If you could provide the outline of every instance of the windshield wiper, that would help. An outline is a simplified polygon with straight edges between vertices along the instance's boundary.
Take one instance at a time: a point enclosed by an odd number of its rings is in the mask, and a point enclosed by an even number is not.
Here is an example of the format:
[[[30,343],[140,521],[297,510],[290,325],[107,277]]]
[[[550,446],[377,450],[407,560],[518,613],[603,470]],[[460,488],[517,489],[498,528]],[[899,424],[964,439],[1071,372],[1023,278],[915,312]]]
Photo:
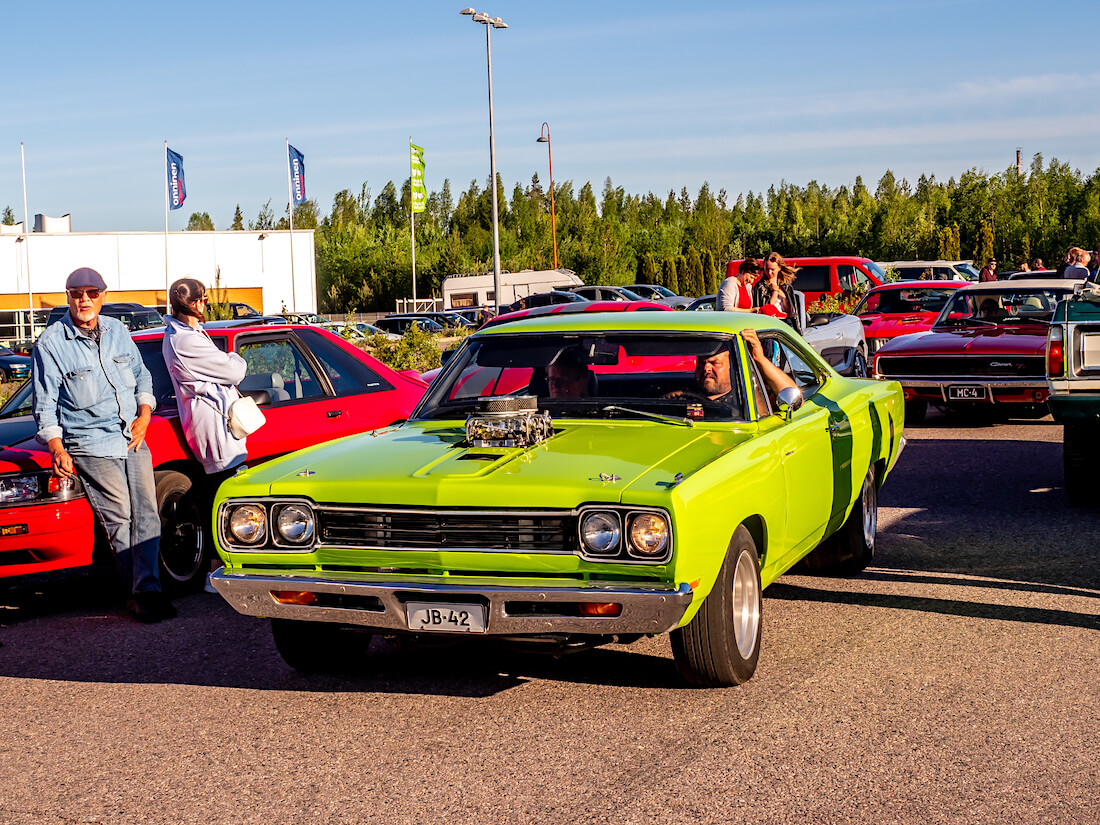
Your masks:
[[[602,408],[601,412],[621,412],[639,416],[664,423],[679,425],[684,425],[690,428],[694,426],[694,420],[684,417],[679,417],[666,415],[624,407],[616,405],[610,405]]]

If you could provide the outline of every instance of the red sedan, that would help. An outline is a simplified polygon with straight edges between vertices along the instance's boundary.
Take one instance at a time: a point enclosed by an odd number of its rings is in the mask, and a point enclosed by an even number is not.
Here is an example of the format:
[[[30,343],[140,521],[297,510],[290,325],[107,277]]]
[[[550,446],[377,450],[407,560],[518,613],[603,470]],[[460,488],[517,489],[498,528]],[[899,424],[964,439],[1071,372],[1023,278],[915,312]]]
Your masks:
[[[1057,302],[1073,292],[1074,286],[1082,281],[1030,279],[971,284],[955,291],[928,332],[896,337],[881,346],[875,356],[875,377],[899,381],[905,393],[907,422],[922,420],[929,403],[951,410],[1012,412],[1026,417],[1040,417],[1046,414],[1047,383],[1045,357],[1048,328]]]
[[[869,354],[873,355],[882,345],[895,337],[929,330],[954,291],[967,284],[961,281],[919,281],[894,282],[875,287],[868,291],[853,310],[853,314],[859,317],[865,328],[864,332]]]
[[[248,438],[248,464],[254,464],[304,447],[405,420],[427,387],[414,372],[398,373],[327,330],[313,326],[220,327],[209,323],[207,329],[216,346],[242,355],[248,367],[239,389],[257,400],[266,415],[266,424]],[[0,578],[90,564],[96,542],[93,515],[78,481],[61,482],[51,475],[49,453],[33,437],[31,386],[28,381],[0,412],[0,425],[26,439],[0,450]],[[188,585],[202,580],[213,546],[208,540],[209,512],[199,512],[189,493],[193,482],[204,470],[189,451],[180,427],[173,388],[161,354],[162,332],[145,332],[133,336],[152,377],[158,404],[145,438],[152,452],[162,524],[161,560],[164,582]]]

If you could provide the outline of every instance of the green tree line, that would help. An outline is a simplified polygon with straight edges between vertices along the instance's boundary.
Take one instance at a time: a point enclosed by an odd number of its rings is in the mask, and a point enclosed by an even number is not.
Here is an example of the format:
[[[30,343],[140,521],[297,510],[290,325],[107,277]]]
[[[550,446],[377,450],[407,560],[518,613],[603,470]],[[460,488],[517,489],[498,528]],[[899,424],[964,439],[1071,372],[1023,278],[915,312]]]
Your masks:
[[[994,175],[975,168],[945,182],[923,174],[914,185],[886,170],[872,192],[858,176],[853,185],[833,188],[812,181],[804,186],[781,182],[764,192],[739,195],[732,201],[724,189],[715,194],[705,182],[694,198],[685,187],[664,197],[629,194],[606,178],[598,196],[590,182],[575,190],[572,180],[554,185],[559,265],[573,271],[589,284],[662,283],[680,294],[699,295],[715,291],[728,260],[777,251],[786,256],[854,254],[881,261],[972,258],[981,263],[993,255],[1006,266],[1037,257],[1054,266],[1071,244],[1095,248],[1100,239],[1100,169],[1087,177],[1055,158],[1046,164],[1038,153],[1021,175],[1014,166]],[[294,228],[315,228],[320,311],[330,313],[392,309],[395,299],[411,296],[410,191],[408,179],[399,190],[391,180],[375,195],[367,186],[338,192],[326,216],[312,200],[295,207]],[[455,273],[492,271],[492,190],[474,181],[456,198],[447,179],[440,190],[429,195],[426,212],[416,214],[417,296],[439,295],[442,278]],[[549,194],[535,174],[527,186],[517,184],[509,197],[498,175],[501,263],[503,270],[544,269],[554,266]],[[287,228],[287,214],[276,220],[269,200],[248,229]],[[244,220],[238,205],[231,228],[244,229]],[[212,228],[205,213],[195,220],[196,228]]]

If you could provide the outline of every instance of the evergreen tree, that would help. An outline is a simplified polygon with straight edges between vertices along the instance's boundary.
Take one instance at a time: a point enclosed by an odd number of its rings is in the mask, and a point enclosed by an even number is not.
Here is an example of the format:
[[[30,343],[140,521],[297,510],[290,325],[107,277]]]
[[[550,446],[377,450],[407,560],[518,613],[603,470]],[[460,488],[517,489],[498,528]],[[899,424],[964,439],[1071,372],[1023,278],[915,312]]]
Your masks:
[[[10,206],[10,205],[4,208],[0,222],[5,225],[14,225],[16,222],[14,214]]]
[[[671,258],[665,258],[662,263],[662,273],[663,271],[662,285],[669,289],[676,294],[680,294],[680,289],[675,260]]]
[[[239,204],[237,204],[235,210],[230,229],[233,230],[239,231],[244,229],[244,224],[243,215]]]
[[[187,231],[214,231],[214,224],[208,213],[204,212],[200,213],[196,212],[191,214],[185,229]]]

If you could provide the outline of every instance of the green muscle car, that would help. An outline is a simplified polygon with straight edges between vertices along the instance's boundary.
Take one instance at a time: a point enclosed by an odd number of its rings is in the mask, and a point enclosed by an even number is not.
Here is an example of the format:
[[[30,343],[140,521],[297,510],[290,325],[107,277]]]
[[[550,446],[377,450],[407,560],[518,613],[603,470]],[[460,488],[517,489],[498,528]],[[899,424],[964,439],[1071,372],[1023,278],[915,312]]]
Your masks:
[[[903,448],[903,396],[898,383],[840,377],[790,328],[765,316],[742,313],[592,313],[527,319],[483,330],[467,339],[436,377],[408,423],[316,446],[238,473],[218,491],[214,527],[225,567],[211,577],[215,587],[239,613],[270,618],[278,651],[289,665],[305,671],[347,666],[364,653],[372,634],[438,636],[489,635],[569,649],[669,632],[678,669],[689,683],[704,686],[740,685],[754,673],[761,645],[761,591],[795,564],[857,572],[872,560],[877,524],[877,492]]]

